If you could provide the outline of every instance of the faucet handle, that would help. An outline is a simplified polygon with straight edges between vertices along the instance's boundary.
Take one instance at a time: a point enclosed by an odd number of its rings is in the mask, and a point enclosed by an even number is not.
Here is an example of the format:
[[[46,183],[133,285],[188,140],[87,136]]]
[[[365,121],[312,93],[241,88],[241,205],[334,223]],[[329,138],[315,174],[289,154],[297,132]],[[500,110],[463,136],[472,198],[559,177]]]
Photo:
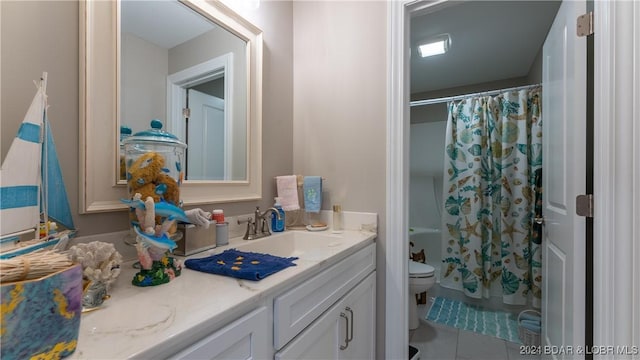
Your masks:
[[[237,220],[238,224],[247,223],[247,228],[244,236],[243,239],[248,240],[253,238],[256,234],[257,223],[250,217],[249,217],[245,219],[239,219]]]
[[[261,232],[264,234],[269,235],[271,234],[268,220],[263,216],[261,220],[262,221],[261,228]]]

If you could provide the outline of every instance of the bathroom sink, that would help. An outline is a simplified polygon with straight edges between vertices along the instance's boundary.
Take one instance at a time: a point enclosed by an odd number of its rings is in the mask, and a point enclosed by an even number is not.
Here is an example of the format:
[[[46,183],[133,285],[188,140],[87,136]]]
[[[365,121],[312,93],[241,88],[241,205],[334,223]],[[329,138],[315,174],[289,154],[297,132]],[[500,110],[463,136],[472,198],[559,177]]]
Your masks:
[[[229,248],[235,248],[241,251],[263,253],[284,257],[297,257],[301,260],[305,260],[320,261],[338,253],[348,248],[354,243],[370,235],[357,232],[346,232],[339,234],[324,232],[287,231],[282,233],[278,233],[256,240],[244,240],[230,244]]]

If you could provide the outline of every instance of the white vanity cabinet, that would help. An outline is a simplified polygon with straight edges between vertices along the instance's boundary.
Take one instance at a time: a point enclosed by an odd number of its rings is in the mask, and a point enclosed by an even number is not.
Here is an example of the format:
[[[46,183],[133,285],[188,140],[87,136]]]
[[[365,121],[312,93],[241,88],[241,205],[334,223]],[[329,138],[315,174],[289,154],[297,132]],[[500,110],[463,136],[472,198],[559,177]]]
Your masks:
[[[275,359],[305,359],[309,358],[336,359],[369,359],[374,357],[375,339],[375,244],[371,244],[324,271],[274,299],[274,347],[277,352]]]
[[[370,274],[343,298],[335,304],[279,352],[275,354],[275,359],[279,360],[318,359],[375,359],[375,271]]]
[[[245,315],[210,335],[188,347],[188,348],[173,356],[169,359],[192,359],[196,360],[213,359],[262,359],[272,353],[271,344],[269,344],[269,332],[271,328],[268,323],[269,318],[267,307],[263,306]]]
[[[280,359],[373,359],[375,354],[375,243],[371,243],[349,256],[321,271],[265,298],[261,307],[248,313],[204,338],[193,343],[170,359],[267,359],[271,358]]]

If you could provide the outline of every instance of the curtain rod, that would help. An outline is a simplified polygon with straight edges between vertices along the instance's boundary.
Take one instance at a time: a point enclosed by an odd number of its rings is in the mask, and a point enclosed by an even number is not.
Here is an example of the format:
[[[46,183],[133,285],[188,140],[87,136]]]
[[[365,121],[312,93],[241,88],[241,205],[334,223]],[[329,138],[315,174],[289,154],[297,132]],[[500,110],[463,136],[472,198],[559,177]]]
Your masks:
[[[535,85],[530,85],[515,87],[504,89],[500,89],[487,91],[455,96],[438,98],[421,100],[411,101],[410,103],[410,107],[435,104],[447,102],[461,100],[469,97],[478,96],[482,96],[495,95],[501,93],[510,91],[514,91],[531,88],[538,87],[542,84],[533,84]]]

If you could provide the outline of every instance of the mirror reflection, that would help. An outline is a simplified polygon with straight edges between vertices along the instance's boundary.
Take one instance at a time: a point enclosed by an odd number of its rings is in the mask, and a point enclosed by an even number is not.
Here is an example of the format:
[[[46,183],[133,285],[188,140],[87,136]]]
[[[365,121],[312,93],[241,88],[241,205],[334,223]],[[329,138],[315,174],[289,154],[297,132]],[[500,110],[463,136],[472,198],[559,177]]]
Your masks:
[[[247,135],[248,131],[247,94],[247,43],[243,40],[178,1],[150,1],[122,0],[120,6],[120,126],[130,128],[133,134],[148,129],[151,119],[159,119],[164,122],[164,129],[174,134],[188,145],[186,156],[186,181],[207,180],[242,181],[247,180]]]

